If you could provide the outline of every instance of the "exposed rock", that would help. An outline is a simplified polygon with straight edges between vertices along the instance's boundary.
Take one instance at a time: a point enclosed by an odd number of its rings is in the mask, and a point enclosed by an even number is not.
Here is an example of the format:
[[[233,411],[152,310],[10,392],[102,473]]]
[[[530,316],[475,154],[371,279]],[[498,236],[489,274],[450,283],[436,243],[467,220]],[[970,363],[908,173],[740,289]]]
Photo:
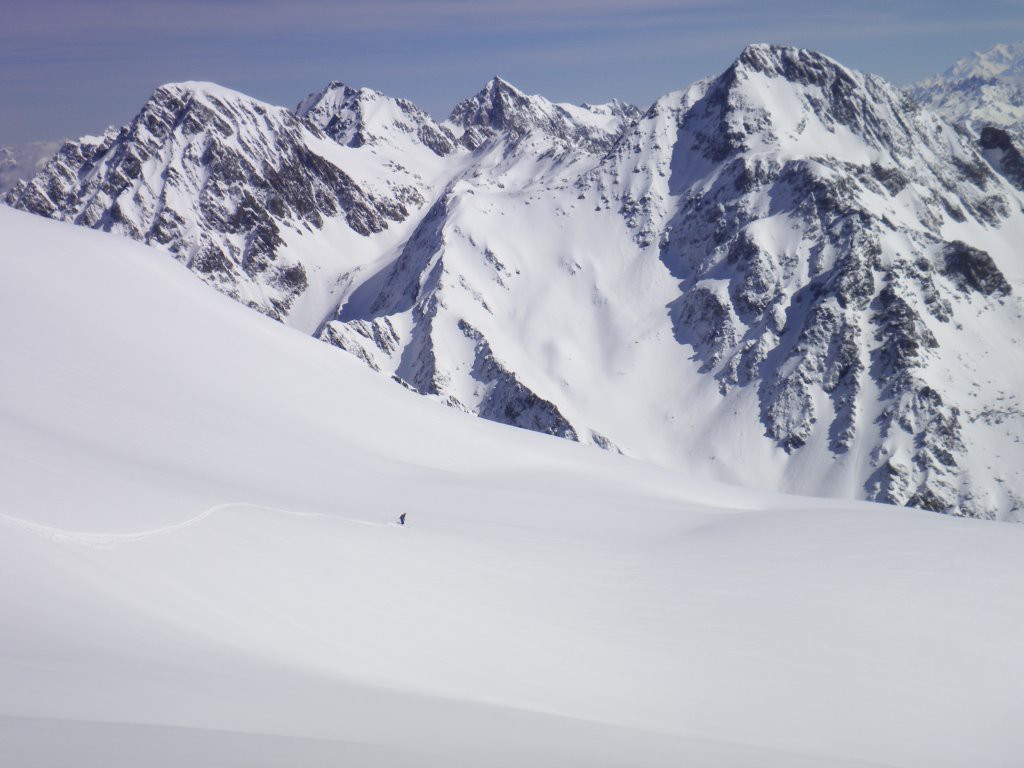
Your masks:
[[[943,251],[944,259],[944,273],[957,284],[960,289],[965,291],[974,290],[987,296],[996,295],[1006,295],[1011,293],[1011,287],[988,253],[958,241],[946,245]]]
[[[282,319],[309,283],[305,266],[281,255],[284,229],[318,229],[329,219],[341,215],[352,229],[362,235],[377,234],[409,214],[400,201],[374,198],[333,162],[310,147],[317,137],[287,110],[264,104],[214,85],[182,84],[159,87],[131,124],[98,138],[67,143],[35,179],[8,194],[9,205],[45,216],[118,233],[167,249],[213,286],[276,319]]]

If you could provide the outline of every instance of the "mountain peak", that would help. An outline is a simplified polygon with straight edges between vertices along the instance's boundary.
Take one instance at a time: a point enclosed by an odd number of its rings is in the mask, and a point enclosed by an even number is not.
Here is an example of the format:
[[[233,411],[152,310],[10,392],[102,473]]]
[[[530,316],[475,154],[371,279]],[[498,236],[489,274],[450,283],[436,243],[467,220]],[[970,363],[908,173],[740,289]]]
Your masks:
[[[509,103],[524,105],[533,101],[548,101],[542,97],[536,96],[529,96],[523,91],[508,81],[495,74],[473,97],[461,103],[466,104],[472,102],[490,109],[496,106]]]
[[[518,88],[513,84],[497,75],[491,78],[480,92],[481,94],[488,93],[498,93],[503,92],[521,96],[526,96],[525,92]]]
[[[504,79],[495,76],[476,94],[460,103],[453,109],[448,122],[460,136],[461,144],[474,151],[492,138],[500,135],[515,143],[529,135],[541,142],[564,149],[578,147],[589,153],[606,152],[618,134],[625,119],[634,116],[638,111],[623,105],[590,107],[554,103],[540,95],[528,95]]]
[[[996,126],[1017,131],[1024,120],[1024,42],[998,45],[985,52],[974,52],[960,59],[941,75],[927,79],[910,87],[910,92],[919,102],[940,113],[950,121],[966,127],[978,135],[986,126]]]
[[[551,103],[539,96],[529,96],[500,77],[495,75],[477,94],[459,103],[453,110],[448,120],[463,130],[464,144],[473,150],[480,145],[490,136],[500,132],[507,132],[516,137],[523,135],[550,111]]]
[[[393,98],[375,90],[364,87],[356,88],[336,79],[319,91],[310,94],[296,105],[294,112],[297,117],[319,128],[340,144],[355,148],[365,145],[403,143],[410,135],[438,156],[446,156],[456,149],[455,141],[432,118],[407,100]]]
[[[1024,82],[1024,42],[1000,44],[984,52],[973,52],[957,61],[943,74],[943,78],[960,80],[972,78],[1010,80]]]
[[[746,46],[728,72],[733,72],[738,69],[760,72],[772,77],[780,77],[794,82],[813,83],[821,83],[825,78],[832,77],[839,73],[850,74],[848,70],[833,59],[817,51],[776,44],[757,43]]]
[[[335,108],[350,101],[358,94],[358,90],[339,80],[333,80],[321,89],[310,93],[296,105],[293,111],[298,118],[305,118],[315,111],[324,111],[331,108]]]
[[[171,95],[179,98],[184,97],[209,96],[233,100],[243,100],[249,102],[258,101],[247,95],[216,83],[205,81],[181,81],[165,83],[154,90],[153,96],[162,95]]]

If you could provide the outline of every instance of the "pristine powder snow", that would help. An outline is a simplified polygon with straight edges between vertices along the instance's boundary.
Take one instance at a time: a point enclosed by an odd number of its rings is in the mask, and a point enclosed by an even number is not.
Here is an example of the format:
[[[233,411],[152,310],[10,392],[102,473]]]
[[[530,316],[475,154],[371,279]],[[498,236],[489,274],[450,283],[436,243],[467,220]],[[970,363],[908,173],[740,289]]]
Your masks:
[[[0,584],[0,764],[24,766],[525,766],[1016,766],[1024,749],[1018,714],[1024,710],[1024,658],[1014,642],[1024,632],[1024,529],[878,505],[788,497],[721,486],[568,442],[498,425],[444,408],[374,374],[362,363],[208,290],[183,267],[143,245],[0,207],[3,279],[0,288]]]

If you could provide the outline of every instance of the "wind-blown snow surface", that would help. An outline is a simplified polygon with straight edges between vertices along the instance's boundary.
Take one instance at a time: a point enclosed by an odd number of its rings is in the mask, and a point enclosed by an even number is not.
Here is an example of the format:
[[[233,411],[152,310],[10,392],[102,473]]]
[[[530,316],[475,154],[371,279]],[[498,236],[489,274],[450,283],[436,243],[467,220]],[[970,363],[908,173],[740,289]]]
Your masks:
[[[882,506],[775,496],[706,484],[585,446],[491,423],[436,406],[374,374],[359,362],[208,290],[182,266],[130,241],[1,208],[0,336],[6,371],[0,391],[0,764],[24,766],[632,766],[1012,766],[1023,752],[1024,660],[1015,643],[1024,630],[1024,529]],[[405,529],[392,524],[401,511],[410,514]]]

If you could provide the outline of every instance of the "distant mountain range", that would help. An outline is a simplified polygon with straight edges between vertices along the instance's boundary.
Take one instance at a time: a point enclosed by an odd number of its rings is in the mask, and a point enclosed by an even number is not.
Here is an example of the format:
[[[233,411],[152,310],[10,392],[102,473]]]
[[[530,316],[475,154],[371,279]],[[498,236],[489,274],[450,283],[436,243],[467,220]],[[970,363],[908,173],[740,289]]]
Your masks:
[[[275,319],[336,346],[423,394],[495,421],[580,441],[707,476],[758,488],[904,504],[953,514],[1016,520],[1024,516],[1024,367],[1020,239],[1024,232],[1024,165],[1020,151],[1024,46],[1004,46],[959,62],[944,75],[905,91],[812,51],[753,44],[724,72],[659,99],[645,111],[619,102],[580,106],[554,103],[495,78],[439,122],[404,100],[334,82],[287,110],[205,82],[159,87],[128,126],[64,145],[41,171],[8,192],[7,204],[43,216],[122,234],[170,253],[208,284]]]
[[[921,82],[910,88],[913,95],[922,103],[940,112],[949,120],[963,124],[979,134],[984,127],[992,125],[1003,128],[1020,128],[1024,122],[1024,42],[1011,45],[999,45],[984,53],[974,53],[958,61],[941,75]]]
[[[979,146],[992,166],[1020,190],[1024,190],[1024,42],[1011,45],[1000,45],[984,53],[974,53],[958,61],[942,75],[922,82],[912,88],[911,92],[917,100],[978,137]]]

